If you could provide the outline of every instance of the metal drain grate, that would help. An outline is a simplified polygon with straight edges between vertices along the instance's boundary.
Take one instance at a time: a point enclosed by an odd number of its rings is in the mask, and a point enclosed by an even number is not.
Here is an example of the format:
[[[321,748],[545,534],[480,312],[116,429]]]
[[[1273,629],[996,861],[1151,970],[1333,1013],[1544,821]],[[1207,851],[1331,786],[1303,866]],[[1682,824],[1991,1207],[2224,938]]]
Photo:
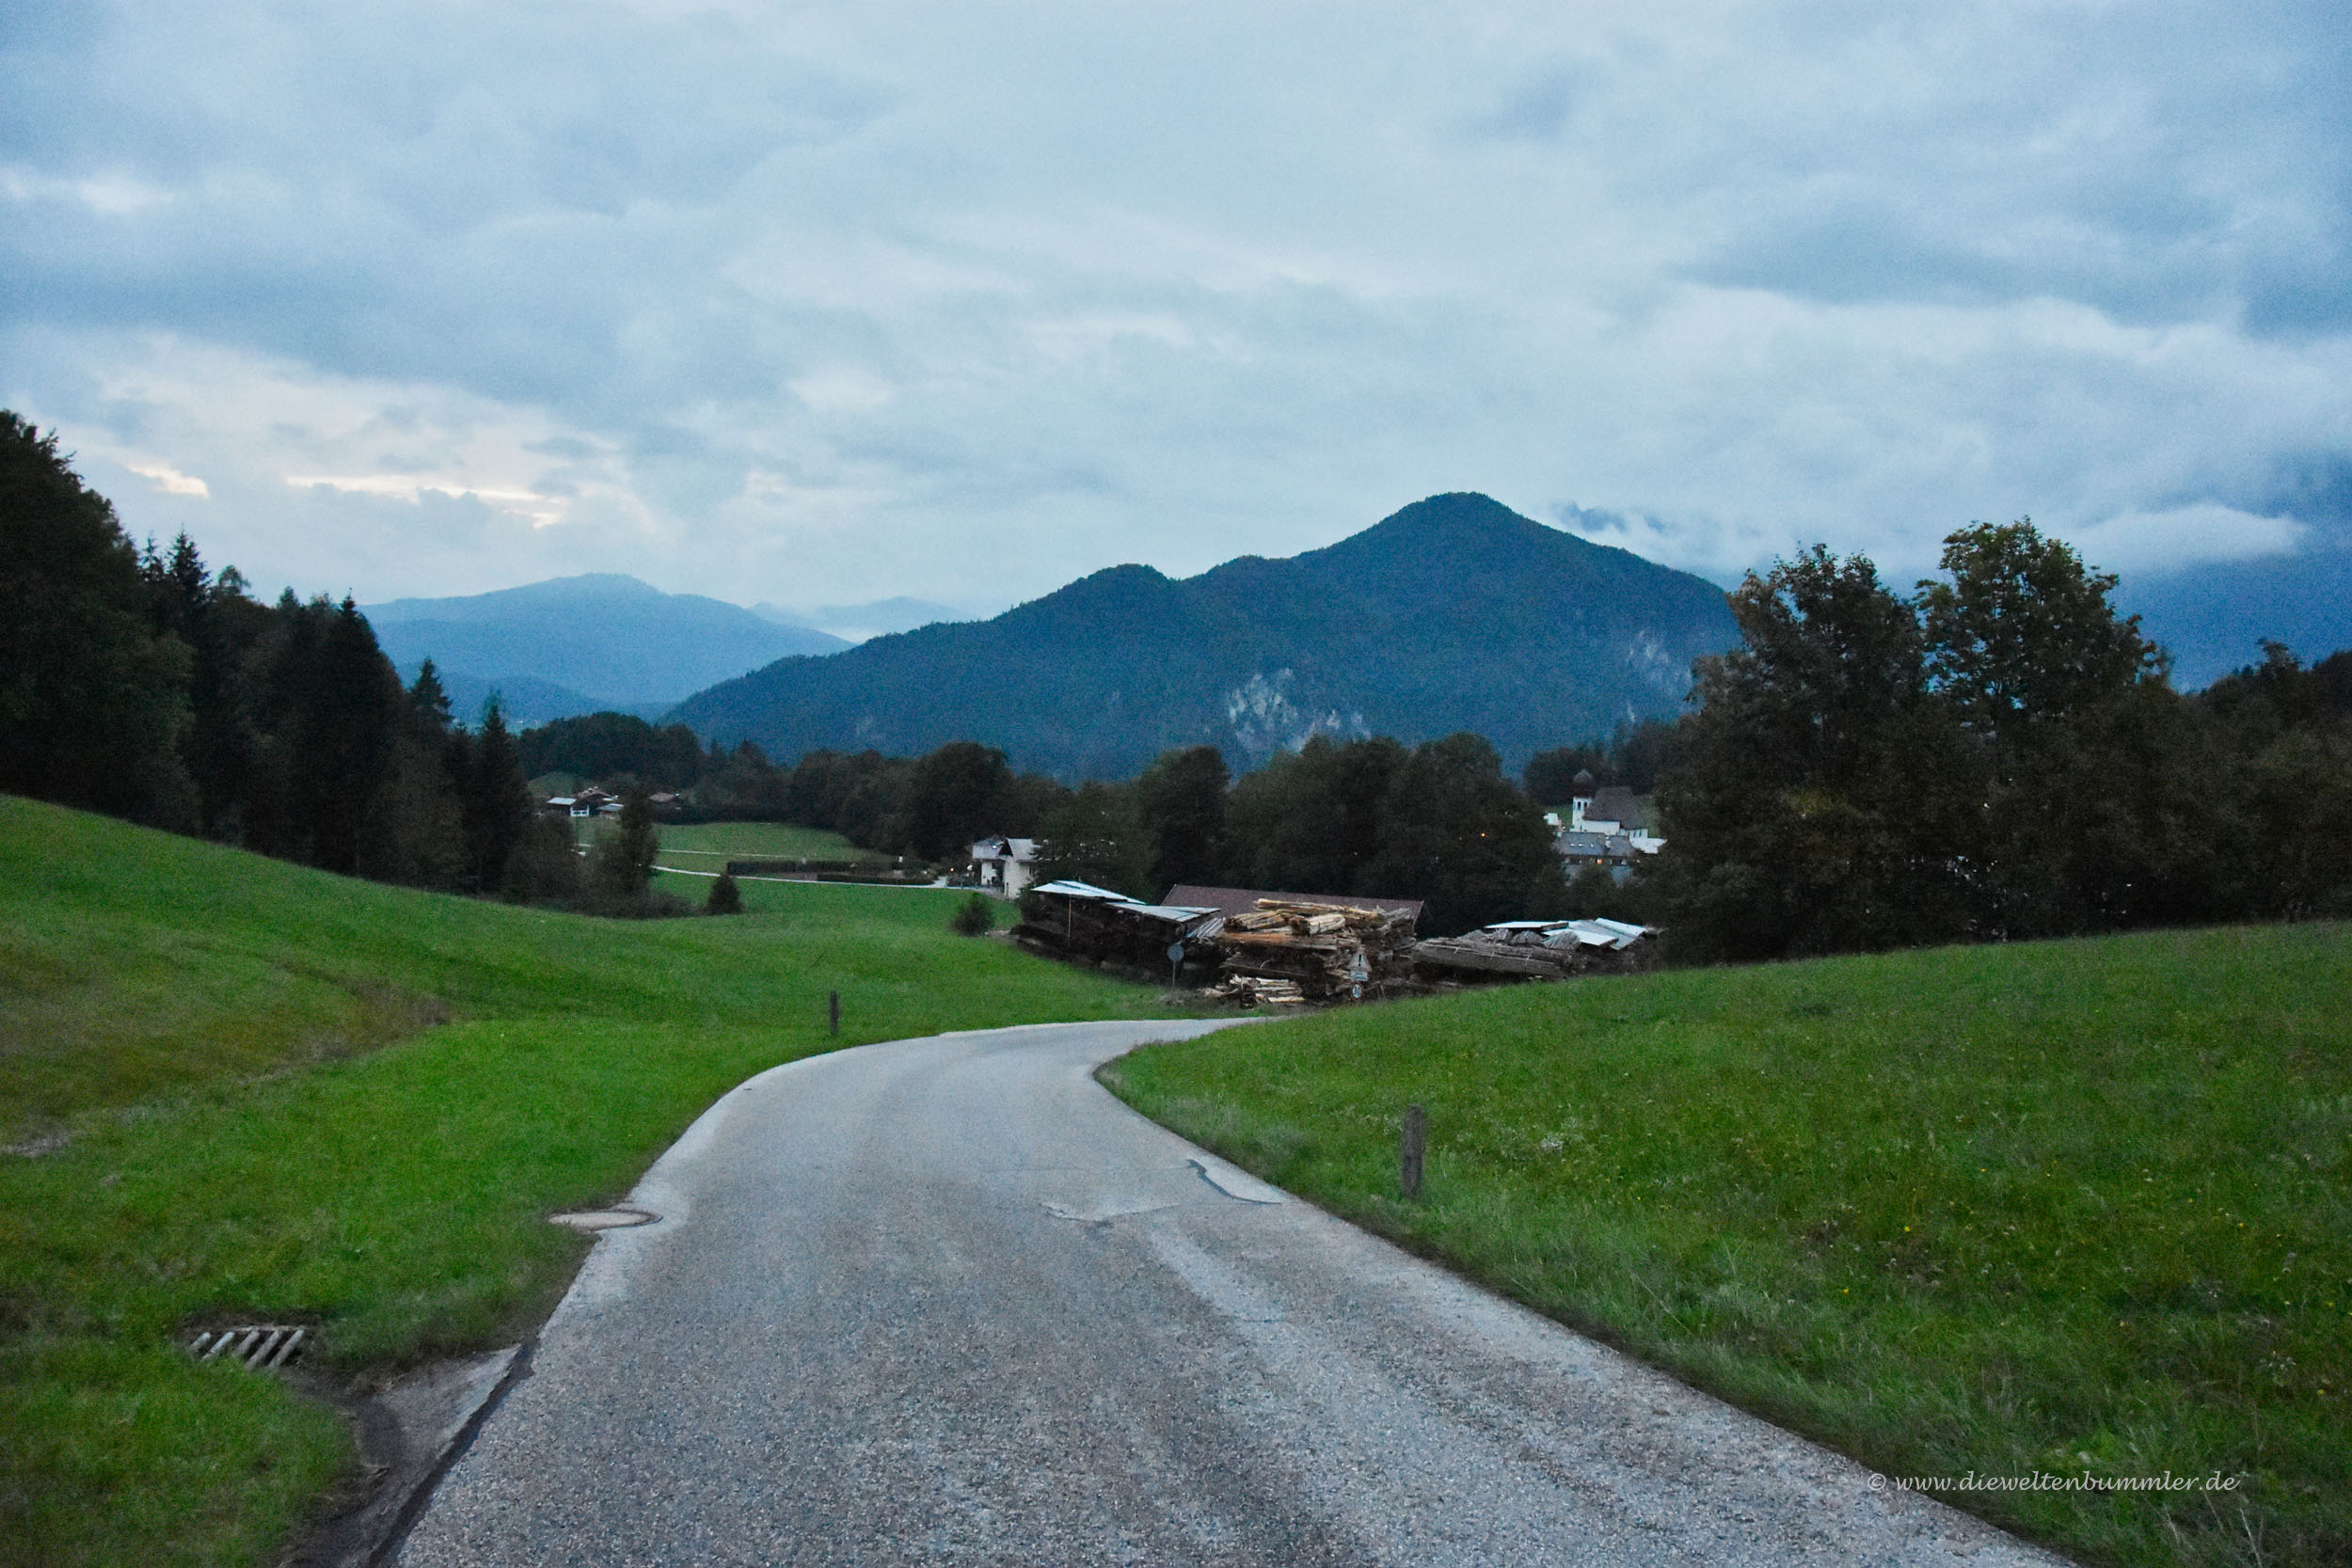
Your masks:
[[[201,1361],[225,1356],[255,1371],[291,1365],[308,1340],[308,1329],[300,1326],[250,1325],[198,1334],[188,1346],[190,1354]]]

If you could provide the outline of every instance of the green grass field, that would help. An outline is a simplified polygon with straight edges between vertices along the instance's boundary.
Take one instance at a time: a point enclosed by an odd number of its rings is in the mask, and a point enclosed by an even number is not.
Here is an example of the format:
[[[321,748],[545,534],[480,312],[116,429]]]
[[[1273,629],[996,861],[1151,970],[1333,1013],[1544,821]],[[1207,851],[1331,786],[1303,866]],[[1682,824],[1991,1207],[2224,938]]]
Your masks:
[[[2182,1475],[2243,1477],[2235,1491],[2202,1494],[1982,1493],[1951,1500],[2093,1563],[2344,1563],[2352,1556],[2352,927],[2335,925],[2200,931],[1597,980],[1346,1011],[1144,1050],[1105,1069],[1105,1080],[1145,1113],[1322,1205],[1893,1476]],[[1423,1201],[1397,1198],[1398,1118],[1410,1101],[1427,1106],[1431,1143]]]
[[[0,1563],[266,1563],[349,1467],[352,1451],[340,1418],[268,1379],[188,1361],[172,1343],[189,1326],[250,1319],[317,1324],[321,1370],[364,1382],[434,1356],[514,1342],[553,1305],[587,1245],[543,1216],[616,1198],[694,1117],[734,1084],[767,1067],[827,1048],[826,993],[843,995],[842,1045],[966,1027],[1166,1012],[1157,992],[1031,959],[999,942],[950,936],[954,893],[746,883],[751,912],[737,918],[610,922],[388,888],[0,796]]]
[[[658,863],[678,869],[715,872],[723,868],[729,858],[803,858],[815,861],[853,861],[879,865],[892,864],[893,856],[857,847],[838,833],[784,823],[738,822],[688,825],[662,824],[659,829],[661,849]],[[608,821],[596,824],[600,829],[611,826]]]

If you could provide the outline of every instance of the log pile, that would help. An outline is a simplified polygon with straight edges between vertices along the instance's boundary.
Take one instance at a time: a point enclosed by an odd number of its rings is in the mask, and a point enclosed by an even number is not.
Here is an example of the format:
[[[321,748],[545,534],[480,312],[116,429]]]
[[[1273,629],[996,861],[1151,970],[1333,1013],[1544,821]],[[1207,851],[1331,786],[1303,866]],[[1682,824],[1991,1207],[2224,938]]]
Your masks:
[[[1409,952],[1414,942],[1414,916],[1410,911],[1261,898],[1252,911],[1228,916],[1211,939],[1220,954],[1218,983],[1208,990],[1208,996],[1249,1005],[1361,998],[1395,994],[1413,989]]]
[[[1513,922],[1474,931],[1456,939],[1431,939],[1414,943],[1410,956],[1423,977],[1475,982],[1514,978],[1553,980],[1594,974],[1620,974],[1653,967],[1656,961],[1656,928],[1603,919],[1560,922]]]
[[[1303,1006],[1307,999],[1297,982],[1260,977],[1247,974],[1235,974],[1222,980],[1202,993],[1210,998],[1231,1002],[1245,1007],[1263,1006]]]
[[[1145,905],[1118,894],[1081,883],[1057,882],[1031,890],[1023,902],[1026,917],[1010,934],[1023,948],[1044,956],[1121,965],[1165,975],[1170,960],[1166,951],[1170,944],[1184,942],[1196,928],[1215,921],[1215,910]]]

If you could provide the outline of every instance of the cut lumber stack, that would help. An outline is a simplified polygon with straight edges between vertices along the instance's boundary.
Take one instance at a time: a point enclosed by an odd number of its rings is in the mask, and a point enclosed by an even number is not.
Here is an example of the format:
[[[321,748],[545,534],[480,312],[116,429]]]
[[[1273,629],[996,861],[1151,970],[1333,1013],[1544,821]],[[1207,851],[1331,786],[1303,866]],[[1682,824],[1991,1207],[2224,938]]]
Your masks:
[[[1296,982],[1264,978],[1245,974],[1236,974],[1222,980],[1203,993],[1210,998],[1233,1002],[1242,1006],[1303,1006],[1307,998]]]
[[[1656,929],[1605,919],[1561,922],[1512,922],[1449,939],[1430,939],[1414,944],[1411,958],[1426,979],[1443,974],[1450,979],[1476,982],[1509,978],[1562,979],[1582,975],[1615,974],[1652,967],[1656,961]]]
[[[1166,949],[1187,940],[1196,929],[1216,921],[1217,911],[1204,908],[1146,905],[1119,894],[1082,883],[1060,881],[1031,890],[1024,904],[1028,915],[1010,934],[1024,948],[1041,955],[1097,963],[1114,963],[1164,974],[1170,960]]]
[[[1393,994],[1412,989],[1408,954],[1414,942],[1414,916],[1410,911],[1261,898],[1252,911],[1227,916],[1212,939],[1220,953],[1219,982],[1207,994],[1243,1002],[1288,1000],[1267,989],[1284,985],[1295,989],[1298,999],[1318,1001]]]

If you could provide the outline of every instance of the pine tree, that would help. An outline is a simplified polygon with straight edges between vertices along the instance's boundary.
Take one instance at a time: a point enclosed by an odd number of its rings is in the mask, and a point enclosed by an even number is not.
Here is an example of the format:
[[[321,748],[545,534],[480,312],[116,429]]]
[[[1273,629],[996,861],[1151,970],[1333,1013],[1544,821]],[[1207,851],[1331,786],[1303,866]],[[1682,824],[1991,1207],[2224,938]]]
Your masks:
[[[391,761],[402,706],[396,677],[351,597],[346,595],[327,624],[321,647],[319,667],[301,734],[299,768],[305,779],[299,794],[307,808],[311,863],[328,870],[353,874],[358,867],[363,822]]]
[[[532,816],[527,783],[520,770],[517,751],[496,698],[485,706],[480,732],[465,749],[465,774],[460,793],[469,880],[480,890],[492,893],[502,887],[508,862]]]
[[[177,637],[154,623],[154,594],[108,500],[85,487],[56,441],[13,413],[0,409],[0,788],[176,828],[195,825],[198,800],[177,748],[187,713],[188,651]]]
[[[648,797],[642,789],[631,789],[624,794],[622,813],[613,830],[597,842],[590,855],[590,879],[596,895],[616,905],[643,904],[648,892],[659,849],[659,839]]]

